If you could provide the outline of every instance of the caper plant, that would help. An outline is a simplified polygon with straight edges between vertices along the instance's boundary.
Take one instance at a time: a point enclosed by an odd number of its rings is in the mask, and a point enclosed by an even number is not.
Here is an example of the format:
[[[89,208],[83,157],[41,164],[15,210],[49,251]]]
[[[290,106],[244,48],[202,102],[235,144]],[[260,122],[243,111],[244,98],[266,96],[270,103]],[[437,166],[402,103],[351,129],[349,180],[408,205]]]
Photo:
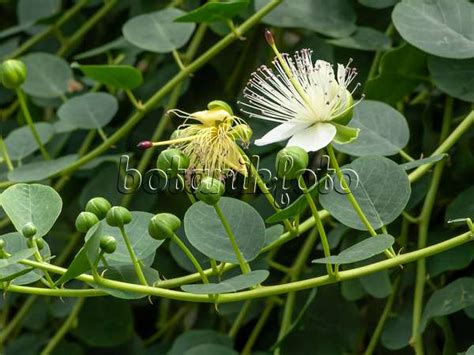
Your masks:
[[[107,348],[111,353],[226,354],[246,353],[305,354],[382,353],[401,350],[424,354],[474,352],[474,336],[465,332],[473,326],[474,288],[471,263],[474,259],[473,129],[474,73],[473,3],[467,0],[335,1],[296,0],[119,2],[115,0],[71,2],[20,0],[15,4],[0,4],[2,24],[13,20],[2,13],[17,13],[18,23],[0,31],[0,203],[2,207],[0,245],[0,353],[94,353]]]

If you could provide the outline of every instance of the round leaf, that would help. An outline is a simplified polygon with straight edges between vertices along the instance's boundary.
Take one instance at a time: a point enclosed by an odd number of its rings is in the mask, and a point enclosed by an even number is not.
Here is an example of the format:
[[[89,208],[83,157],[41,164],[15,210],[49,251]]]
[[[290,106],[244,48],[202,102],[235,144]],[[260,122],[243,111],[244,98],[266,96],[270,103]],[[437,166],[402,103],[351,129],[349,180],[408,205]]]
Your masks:
[[[59,216],[62,208],[62,200],[58,193],[52,188],[46,185],[34,184],[17,184],[10,187],[2,193],[1,198],[2,206],[17,231],[21,233],[22,228],[28,223],[33,223],[37,229],[36,237],[41,237],[47,234],[52,227]]]
[[[393,23],[400,34],[406,41],[428,53],[442,57],[460,59],[474,57],[474,33],[472,23],[474,16],[474,5],[466,0],[404,0],[395,6],[392,16]]]
[[[125,301],[109,297],[101,297],[97,298],[91,298],[87,299],[78,316],[78,327],[74,330],[74,334],[82,341],[90,346],[97,347],[110,347],[119,345],[125,342],[133,336],[133,316],[129,304]]]
[[[71,125],[81,129],[98,129],[107,125],[118,111],[118,103],[116,98],[108,93],[88,93],[74,97],[66,101],[59,109],[57,113],[60,119]]]
[[[349,1],[343,0],[292,0],[282,2],[279,6],[264,17],[263,21],[268,24],[280,27],[289,28],[302,28],[335,37],[344,37],[349,35],[356,30],[355,20],[356,16],[353,8]],[[260,9],[269,3],[269,0],[255,0],[256,11]]]
[[[390,39],[383,33],[372,28],[368,27],[358,27],[356,31],[349,37],[342,38],[338,39],[328,40],[327,42],[340,47],[350,48],[370,51],[385,50],[390,48]]]
[[[248,273],[236,276],[225,280],[219,283],[198,284],[186,285],[181,286],[181,289],[186,292],[198,294],[217,294],[234,292],[252,287],[264,281],[269,276],[269,272],[266,270],[255,270]]]
[[[199,345],[204,344],[213,344],[225,346],[232,349],[232,340],[226,335],[216,332],[212,330],[190,330],[179,335],[176,339],[168,353],[168,355],[182,355],[187,351]]]
[[[189,272],[196,272],[196,269],[194,265],[176,243],[170,243],[170,251],[173,258],[177,263],[180,267]],[[175,233],[188,248],[189,248],[196,259],[203,268],[207,268],[210,267],[210,262],[208,257],[199,251],[190,243],[186,237],[182,228],[181,228]]]
[[[8,173],[8,180],[15,182],[27,182],[40,181],[48,178],[56,174],[61,171],[72,163],[77,159],[77,155],[68,155],[52,160],[42,161],[38,161],[27,164],[17,167],[13,170]]]
[[[29,126],[23,126],[12,131],[5,140],[5,144],[10,157],[13,160],[20,160],[30,155],[39,149],[39,147],[33,135]],[[45,144],[52,138],[55,132],[53,125],[43,122],[39,122],[34,124],[42,143]]]
[[[348,125],[352,127],[360,129],[358,138],[349,144],[336,144],[334,145],[337,150],[355,156],[363,156],[376,154],[388,156],[396,154],[408,143],[409,137],[409,128],[404,116],[387,104],[381,102],[365,100],[355,107],[353,118]]]
[[[233,263],[238,263],[229,239],[219,218],[213,207],[209,206],[202,202],[197,202],[190,207],[187,211],[184,218],[184,227],[187,238],[194,247],[207,256],[216,260]],[[246,261],[250,261],[256,258],[264,244],[265,240],[265,226],[261,217],[255,209],[245,202],[231,198],[224,197],[219,201],[219,205],[229,224],[235,236],[237,244]]]
[[[48,53],[42,53],[41,52],[28,54],[22,58],[27,68],[27,77],[25,83],[21,86],[25,92],[30,95],[41,98],[53,98],[63,96],[67,91],[69,82],[73,77],[72,71],[69,66],[68,63],[59,57]]]
[[[435,84],[439,89],[452,96],[468,102],[474,102],[474,58],[462,60],[457,60],[435,57],[433,56],[428,59],[428,66],[433,80]]]
[[[448,206],[446,210],[445,219],[447,221],[453,220],[457,219],[470,218],[474,221],[474,186],[471,187],[461,192]]]
[[[358,0],[360,4],[364,5],[365,6],[373,8],[380,9],[392,6],[396,4],[398,0]]]
[[[329,264],[348,264],[368,259],[374,256],[382,253],[393,245],[395,240],[391,235],[386,234],[382,234],[374,237],[370,237],[345,249],[337,255],[333,255],[328,257],[313,260],[312,263]]]
[[[84,75],[97,82],[119,89],[133,89],[141,85],[143,81],[142,75],[140,71],[134,67],[126,65],[78,65],[72,65],[72,67],[80,69]]]
[[[146,266],[150,266],[153,261],[156,249],[165,241],[161,240],[156,240],[151,237],[148,232],[148,225],[153,214],[145,212],[133,211],[131,223],[125,225],[125,231],[129,238],[138,260],[141,260]],[[99,222],[102,229],[101,231],[102,235],[109,235],[115,237],[117,241],[117,250],[112,254],[108,254],[104,256],[107,262],[111,266],[118,266],[131,264],[130,254],[129,253],[119,228],[110,226],[106,223],[105,219]],[[91,228],[86,235],[85,239],[88,240],[92,235],[95,230]]]
[[[230,348],[226,347],[222,345],[212,344],[201,344],[197,346],[190,349],[183,354],[186,355],[200,355],[204,354],[209,355],[236,355],[239,353],[234,350]]]
[[[249,5],[248,0],[239,0],[235,1],[231,1],[223,3],[213,2],[209,2],[180,17],[175,20],[178,22],[188,22],[209,23],[229,19],[234,17]]]
[[[185,12],[173,8],[169,8],[164,10],[138,16],[133,18],[126,22],[122,29],[125,39],[134,45],[145,50],[160,53],[167,53],[182,47],[189,39],[195,27],[193,23],[178,23],[174,21],[177,17],[183,16]]]
[[[407,175],[403,168],[387,158],[376,156],[367,156],[355,160],[342,168],[346,181],[351,177],[350,188],[359,205],[374,229],[387,225],[397,218],[403,211],[410,197],[411,189]],[[339,188],[340,184],[337,178],[333,178],[336,189],[332,188],[326,193],[320,193],[320,201],[323,207],[328,210],[331,215],[339,221],[349,227],[360,230],[367,230],[345,195]]]

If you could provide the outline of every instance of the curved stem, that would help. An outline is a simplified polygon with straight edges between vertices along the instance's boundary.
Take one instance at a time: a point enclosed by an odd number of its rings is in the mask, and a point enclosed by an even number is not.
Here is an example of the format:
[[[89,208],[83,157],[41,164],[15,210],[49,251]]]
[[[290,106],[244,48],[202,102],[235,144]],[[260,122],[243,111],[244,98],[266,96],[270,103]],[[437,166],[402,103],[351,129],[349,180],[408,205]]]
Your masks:
[[[125,227],[119,227],[120,231],[122,235],[130,256],[133,265],[139,280],[143,285],[147,286],[148,284],[141,268],[139,260],[137,258],[132,246],[129,238],[124,228]]]
[[[242,272],[246,273],[250,272],[250,268],[248,264],[244,258],[238,246],[236,241],[235,236],[227,220],[220,207],[219,208],[219,203],[217,203],[213,206],[228,236],[235,254],[239,264]]]
[[[192,263],[200,275],[202,279],[203,283],[209,283],[209,281],[201,266],[197,260],[187,246],[181,240],[176,234],[173,234],[171,238],[172,241],[178,245],[178,246],[185,254]]]
[[[7,148],[5,144],[2,136],[0,134],[0,147],[1,153],[9,171],[12,171],[14,168],[9,155],[8,152]]]
[[[35,140],[38,145],[41,152],[45,160],[49,160],[51,158],[50,157],[43,144],[35,127],[30,113],[27,105],[25,96],[21,88],[17,88],[16,92],[19,102],[21,108],[26,121],[31,130],[33,136]]]

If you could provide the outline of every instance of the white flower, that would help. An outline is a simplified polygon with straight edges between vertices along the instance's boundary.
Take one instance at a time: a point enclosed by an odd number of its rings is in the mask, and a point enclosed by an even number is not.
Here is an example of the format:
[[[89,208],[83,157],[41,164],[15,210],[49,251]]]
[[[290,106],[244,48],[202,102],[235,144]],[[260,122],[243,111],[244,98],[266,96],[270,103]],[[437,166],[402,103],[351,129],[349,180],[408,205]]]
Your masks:
[[[338,143],[348,143],[357,137],[358,130],[345,126],[351,118],[354,104],[352,94],[358,85],[350,92],[347,88],[357,74],[355,69],[338,63],[336,76],[331,64],[322,60],[318,60],[313,64],[311,56],[312,51],[307,48],[295,53],[294,58],[286,54],[280,54],[274,47],[277,57],[273,62],[276,72],[264,65],[254,72],[251,79],[244,90],[244,102],[240,102],[242,111],[253,117],[273,122],[280,124],[254,143],[259,146],[289,139],[287,146],[298,146],[308,151],[315,151],[323,148],[334,140]]]

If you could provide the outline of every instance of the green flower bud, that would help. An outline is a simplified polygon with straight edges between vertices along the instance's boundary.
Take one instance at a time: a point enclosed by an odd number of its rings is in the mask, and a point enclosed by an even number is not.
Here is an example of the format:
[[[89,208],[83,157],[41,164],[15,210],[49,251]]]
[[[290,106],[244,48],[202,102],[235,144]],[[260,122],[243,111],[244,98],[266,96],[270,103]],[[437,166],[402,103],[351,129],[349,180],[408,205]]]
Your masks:
[[[11,59],[3,62],[0,66],[0,80],[3,86],[9,89],[16,89],[20,87],[24,82],[26,78],[27,73],[27,69],[24,63],[19,60]]]
[[[279,151],[276,158],[276,170],[278,178],[283,178],[291,180],[296,178],[302,174],[304,169],[308,166],[308,160],[309,162],[308,154],[305,150],[301,148],[296,146],[287,147]]]
[[[188,157],[182,153],[179,149],[172,148],[164,150],[160,153],[157,159],[157,168],[162,170],[170,177],[175,177],[181,172],[189,167],[190,161]]]
[[[221,109],[226,111],[232,116],[234,115],[233,111],[230,105],[229,106],[226,102],[219,100],[214,100],[210,102],[209,102],[207,106],[209,110],[217,109]]]
[[[346,107],[350,107],[351,108],[344,112],[338,116],[337,116],[330,121],[344,125],[347,125],[351,120],[353,116],[354,101],[352,96],[348,92],[349,97],[347,101]]]
[[[100,249],[105,253],[110,254],[114,253],[117,247],[117,242],[115,238],[115,237],[109,235],[105,235],[100,237]]]
[[[32,222],[27,222],[23,227],[21,233],[25,238],[31,238],[35,236],[37,232],[37,228],[36,227]]]
[[[4,239],[0,239],[0,250],[3,250],[5,248],[6,242],[5,243]]]
[[[88,201],[85,208],[85,211],[95,214],[99,220],[104,219],[107,214],[107,213],[111,208],[111,204],[105,198],[99,197],[95,197]]]
[[[40,250],[44,249],[45,245],[45,241],[41,238],[39,238],[36,240],[36,244],[39,250]]]
[[[158,240],[162,240],[171,237],[177,229],[181,226],[181,222],[179,218],[172,214],[168,213],[160,213],[151,218],[148,227],[148,231],[151,237]]]
[[[99,222],[99,220],[97,216],[93,213],[89,212],[81,212],[77,217],[75,222],[75,226],[78,231],[82,233],[87,233],[88,230],[97,223]]]
[[[246,124],[239,124],[232,128],[231,134],[234,139],[240,139],[244,142],[246,142],[250,141],[250,139],[253,133],[252,129]]]
[[[129,210],[123,207],[119,206],[114,206],[107,212],[106,219],[107,223],[111,226],[118,227],[122,227],[127,224],[131,222],[132,218],[132,216]]]
[[[224,194],[225,190],[225,185],[219,180],[213,178],[208,176],[202,179],[198,188],[196,192],[198,199],[209,205],[215,205],[219,201],[220,197]]]

